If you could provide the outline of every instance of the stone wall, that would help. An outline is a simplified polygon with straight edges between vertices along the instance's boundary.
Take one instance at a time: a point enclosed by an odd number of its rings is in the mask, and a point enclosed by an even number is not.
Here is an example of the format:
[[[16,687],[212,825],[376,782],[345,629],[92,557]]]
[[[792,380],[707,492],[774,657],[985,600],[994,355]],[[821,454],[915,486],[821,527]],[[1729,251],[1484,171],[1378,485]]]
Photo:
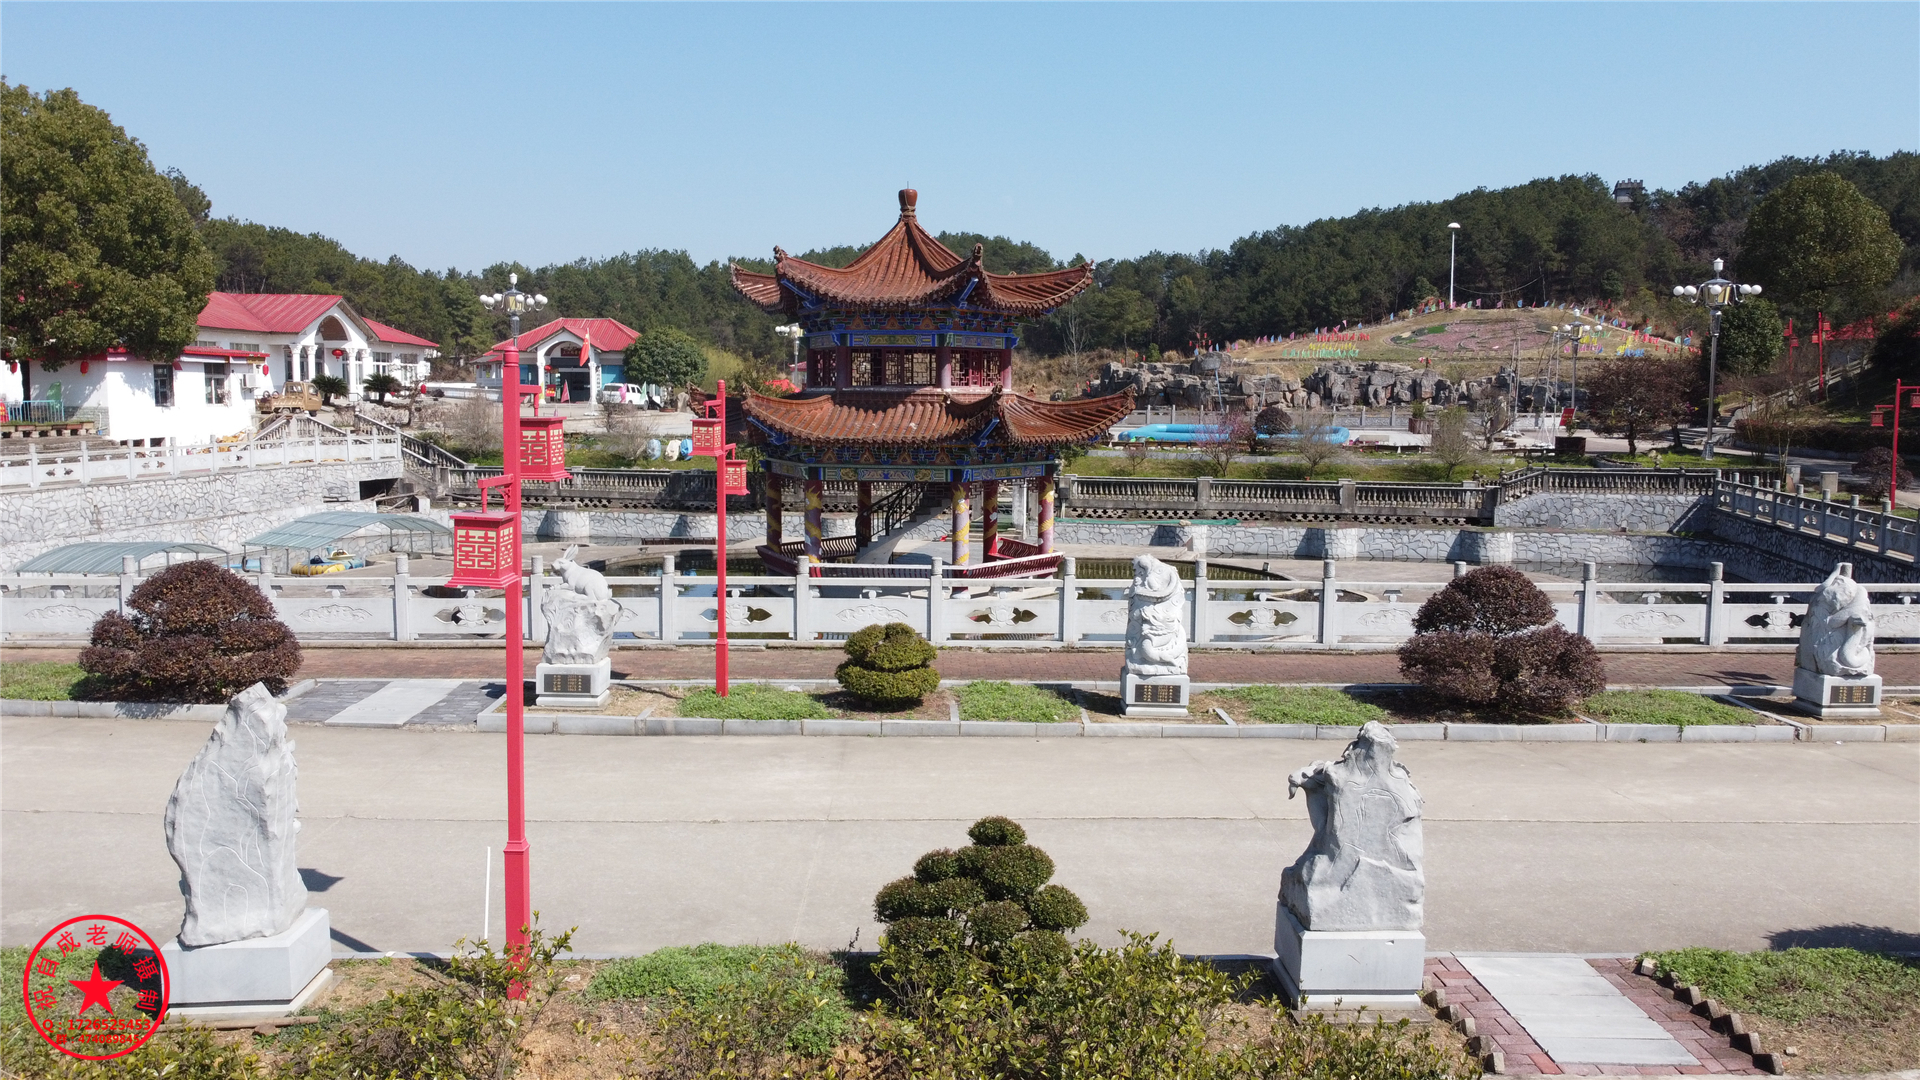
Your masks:
[[[372,503],[358,500],[360,481],[399,478],[403,473],[399,460],[313,463],[264,468],[228,470],[220,473],[7,491],[0,495],[0,567],[13,568],[46,551],[70,543],[88,541],[173,541],[207,543],[238,551],[244,540],[307,514],[341,510],[374,510]]]
[[[1659,533],[1679,531],[1703,531],[1708,527],[1703,517],[1714,509],[1711,495],[1654,495],[1538,493],[1498,505],[1493,519],[1497,527],[1522,528],[1625,531],[1631,533]]]

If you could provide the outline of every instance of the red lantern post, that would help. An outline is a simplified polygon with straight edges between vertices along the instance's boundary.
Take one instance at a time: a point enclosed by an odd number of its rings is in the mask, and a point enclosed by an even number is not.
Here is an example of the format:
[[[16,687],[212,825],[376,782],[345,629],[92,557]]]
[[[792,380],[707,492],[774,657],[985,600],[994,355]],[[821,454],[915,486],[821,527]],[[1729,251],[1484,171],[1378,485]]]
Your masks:
[[[746,462],[730,457],[736,446],[725,441],[726,403],[724,380],[717,380],[715,397],[703,405],[708,415],[693,420],[692,451],[695,455],[715,457],[716,517],[716,641],[715,691],[721,697],[728,696],[729,660],[727,632],[727,566],[726,499],[731,494],[747,494]]]
[[[1897,507],[1897,488],[1900,463],[1898,442],[1899,436],[1900,413],[1903,405],[1902,394],[1912,394],[1903,403],[1908,407],[1920,408],[1920,384],[1906,384],[1897,380],[1892,405],[1875,405],[1871,420],[1871,427],[1886,427],[1884,410],[1892,410],[1892,437],[1889,485],[1887,500],[1888,513],[1893,513]]]

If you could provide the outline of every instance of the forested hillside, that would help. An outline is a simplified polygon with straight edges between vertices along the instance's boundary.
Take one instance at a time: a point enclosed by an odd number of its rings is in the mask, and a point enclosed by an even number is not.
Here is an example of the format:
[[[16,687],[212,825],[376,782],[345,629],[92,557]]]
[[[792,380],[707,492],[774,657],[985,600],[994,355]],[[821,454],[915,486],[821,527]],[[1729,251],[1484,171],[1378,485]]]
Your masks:
[[[1887,292],[1906,296],[1920,290],[1920,155],[1903,151],[1884,157],[1845,152],[1821,159],[1785,158],[1684,188],[1643,193],[1628,207],[1614,202],[1610,185],[1597,176],[1542,179],[1508,189],[1471,191],[1441,202],[1415,203],[1254,233],[1221,250],[1104,261],[1097,266],[1097,287],[1028,332],[1029,346],[1044,354],[1098,348],[1179,347],[1203,332],[1215,341],[1307,330],[1344,321],[1376,319],[1446,290],[1449,221],[1461,223],[1457,297],[1463,301],[1624,301],[1652,305],[1676,282],[1700,280],[1715,255],[1737,261],[1746,218],[1767,194],[1796,177],[1823,170],[1838,172],[1887,213],[1904,247],[1899,276]],[[255,292],[337,291],[366,314],[439,341],[452,356],[473,356],[505,334],[504,318],[484,312],[472,298],[485,289],[505,288],[507,272],[519,271],[523,287],[546,293],[562,316],[611,316],[642,329],[667,325],[746,356],[768,356],[784,346],[771,331],[776,322],[732,293],[723,262],[698,265],[683,252],[654,250],[538,268],[498,265],[479,271],[421,271],[394,257],[385,263],[357,257],[328,238],[210,216],[198,190],[175,178],[218,262],[218,289]],[[962,254],[983,243],[990,270],[1029,273],[1067,263],[1032,244],[972,233],[945,233],[939,239]],[[807,252],[803,258],[842,266],[860,252],[851,246]],[[1850,296],[1841,317],[1883,308],[1889,295]],[[767,260],[741,259],[742,265],[768,270]]]

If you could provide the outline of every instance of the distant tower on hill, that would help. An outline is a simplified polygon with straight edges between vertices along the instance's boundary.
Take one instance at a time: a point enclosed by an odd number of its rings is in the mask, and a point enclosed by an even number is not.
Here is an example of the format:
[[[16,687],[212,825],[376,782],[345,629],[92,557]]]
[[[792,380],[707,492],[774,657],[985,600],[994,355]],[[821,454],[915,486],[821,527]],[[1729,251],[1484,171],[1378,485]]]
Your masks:
[[[1645,186],[1642,181],[1630,179],[1616,182],[1613,189],[1612,197],[1616,203],[1625,206],[1631,206],[1636,199],[1645,196]]]

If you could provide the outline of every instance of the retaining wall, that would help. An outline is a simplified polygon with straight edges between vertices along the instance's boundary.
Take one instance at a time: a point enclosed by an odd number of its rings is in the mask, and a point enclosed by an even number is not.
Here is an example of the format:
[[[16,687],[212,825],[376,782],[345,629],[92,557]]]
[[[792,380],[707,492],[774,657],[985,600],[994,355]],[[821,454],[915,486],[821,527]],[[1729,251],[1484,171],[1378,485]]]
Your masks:
[[[372,503],[358,500],[360,481],[400,478],[403,468],[397,459],[367,461],[308,463],[207,474],[7,491],[0,495],[0,567],[14,567],[52,548],[79,541],[180,541],[213,544],[237,551],[245,539],[311,513],[339,510],[374,510]]]
[[[1710,517],[1710,528],[1714,535],[1756,556],[1770,560],[1787,568],[1780,576],[1769,580],[1793,580],[1814,574],[1824,578],[1840,560],[1853,562],[1855,580],[1877,583],[1920,583],[1920,568],[1911,563],[1884,557],[1869,551],[1799,534],[1770,522],[1744,517],[1719,509]]]
[[[1498,505],[1493,516],[1496,527],[1622,531],[1640,533],[1687,531],[1701,528],[1700,519],[1712,510],[1715,501],[1711,495],[1612,494],[1599,497],[1589,494],[1538,493]]]

